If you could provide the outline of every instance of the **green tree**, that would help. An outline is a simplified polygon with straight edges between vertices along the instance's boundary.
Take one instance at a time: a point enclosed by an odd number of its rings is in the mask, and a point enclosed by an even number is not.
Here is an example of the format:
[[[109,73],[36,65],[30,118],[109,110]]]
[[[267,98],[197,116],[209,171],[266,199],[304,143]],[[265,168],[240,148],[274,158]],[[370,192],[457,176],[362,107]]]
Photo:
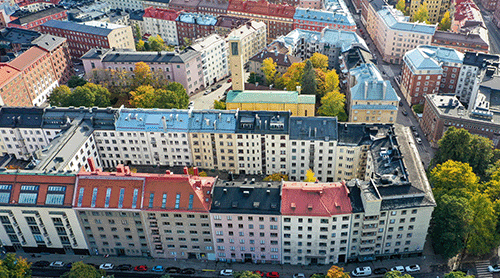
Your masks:
[[[131,98],[129,102],[131,105],[137,108],[161,108],[170,109],[174,108],[181,109],[187,109],[189,102],[189,97],[186,92],[184,88],[180,83],[175,82],[171,82],[162,89],[155,89],[150,85],[146,85],[140,86],[134,91],[130,92]]]
[[[306,179],[305,177],[304,182],[315,182],[316,180],[315,173],[310,169],[309,168],[306,172]]]
[[[347,121],[347,116],[344,109],[345,103],[345,95],[337,91],[333,91],[328,93],[323,97],[321,99],[321,105],[318,110],[318,114],[322,116],[326,116],[337,117],[339,121]]]
[[[109,96],[110,98],[110,93],[107,88],[104,87],[100,85],[97,85],[93,83],[86,83],[83,87],[90,89],[90,91],[94,94],[95,98],[94,102],[92,106],[105,107],[111,106],[110,105],[110,101]]]
[[[277,70],[276,71],[277,63],[270,57],[264,59],[263,62],[261,69],[263,71],[265,80],[267,85],[274,84]]]
[[[473,220],[470,227],[470,232],[467,239],[467,252],[473,255],[478,256],[488,254],[492,248],[497,246],[499,237],[496,232],[497,226],[497,215],[494,209],[493,204],[486,194],[480,193],[475,193],[469,201],[469,204],[473,213],[472,218]]]
[[[56,87],[51,93],[49,97],[49,102],[51,106],[67,107],[71,105],[69,104],[70,100],[70,96],[72,93],[69,87],[65,85],[61,85],[61,86]]]
[[[331,70],[326,72],[325,75],[325,92],[339,91],[339,77],[335,70],[333,69]]]
[[[257,83],[262,84],[262,77],[254,72],[251,72],[247,81],[248,83],[255,84]]]
[[[226,103],[223,101],[214,100],[214,109],[222,110],[226,110]]]
[[[192,44],[192,40],[190,38],[184,37],[183,38],[183,46],[186,47],[191,46]]]
[[[272,174],[267,176],[262,180],[267,181],[282,181],[280,180],[288,181],[288,175],[283,174],[279,173],[274,173]]]
[[[406,0],[399,0],[396,5],[396,9],[404,13],[405,13],[406,6],[405,1]]]
[[[450,272],[444,275],[444,278],[474,278],[474,276],[470,275],[466,275],[464,272],[460,271],[453,271],[455,272]]]
[[[31,264],[26,259],[21,257],[16,257],[15,253],[8,253],[3,260],[0,260],[0,278],[31,278]]]
[[[390,271],[386,273],[385,273],[383,277],[384,278],[414,278],[411,275],[407,274],[402,274],[401,272],[397,271]]]
[[[275,82],[274,85],[275,85],[274,87],[279,90],[282,90],[286,88],[286,84],[285,84],[283,76],[279,73],[278,72],[275,78]]]
[[[144,51],[146,50],[145,46],[145,42],[143,40],[139,40],[136,44],[136,50],[139,51]]]
[[[467,235],[469,232],[473,213],[466,198],[455,196],[445,194],[436,198],[437,205],[432,214],[430,234],[435,252],[446,258],[450,258],[461,252],[465,248]]]
[[[446,11],[446,12],[443,16],[439,24],[439,29],[442,31],[446,31],[450,29],[451,27],[451,20],[449,11]]]
[[[71,88],[76,88],[76,87],[85,85],[87,82],[86,80],[78,76],[74,75],[73,76],[72,75],[68,81],[68,87]]]
[[[437,197],[442,194],[451,194],[459,196],[469,196],[474,193],[478,192],[478,178],[474,173],[469,165],[465,163],[450,160],[442,164],[439,164],[431,171],[429,179],[433,187],[433,191]]]
[[[413,16],[412,21],[415,22],[419,22],[428,23],[429,15],[427,4],[428,3],[424,3],[420,5],[417,10]]]
[[[70,106],[71,106],[80,107],[78,106],[90,107],[94,106],[95,101],[96,97],[94,93],[91,89],[85,86],[82,86],[75,88],[70,96]]]
[[[422,104],[416,104],[411,108],[415,111],[414,112],[418,114],[423,113],[423,111],[424,105]]]
[[[164,41],[159,34],[155,36],[151,36],[148,38],[148,42],[150,49],[150,51],[161,51],[165,50],[165,45]]]
[[[345,272],[343,268],[333,265],[332,266],[328,271],[326,275],[327,278],[350,278],[349,274]]]
[[[314,53],[310,59],[309,60],[311,61],[313,68],[320,69],[323,71],[326,71],[328,67],[328,60],[329,60],[327,56],[323,54],[319,53]]]
[[[72,267],[70,271],[65,273],[60,277],[63,278],[100,278],[104,276],[106,271],[102,270],[98,270],[94,267],[86,264],[82,262],[76,262],[72,264]]]
[[[317,92],[317,86],[316,73],[313,67],[311,60],[307,60],[304,67],[301,84],[302,86],[302,93],[307,94],[315,95]]]
[[[258,274],[254,273],[250,271],[241,271],[243,272],[238,272],[234,273],[234,277],[237,278],[263,278]]]

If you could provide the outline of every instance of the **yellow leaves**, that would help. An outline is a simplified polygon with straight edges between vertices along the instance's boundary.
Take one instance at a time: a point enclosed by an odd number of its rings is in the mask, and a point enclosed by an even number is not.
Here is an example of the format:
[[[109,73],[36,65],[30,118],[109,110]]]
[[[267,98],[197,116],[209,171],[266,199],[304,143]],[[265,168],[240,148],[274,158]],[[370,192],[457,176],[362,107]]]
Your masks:
[[[308,169],[306,173],[306,179],[305,177],[304,182],[315,182],[316,180],[315,173],[310,169]]]
[[[265,77],[266,83],[267,84],[273,84],[275,80],[277,69],[276,71],[277,63],[270,57],[269,57],[264,60],[263,59],[263,64],[261,69],[263,72]]]
[[[327,278],[350,278],[349,274],[345,273],[343,268],[333,265],[328,271],[326,275]]]
[[[435,194],[438,195],[452,191],[458,193],[462,196],[477,193],[479,188],[478,185],[479,179],[473,172],[473,171],[469,164],[450,160],[446,162],[438,165],[431,171],[430,177],[430,181],[433,185]]]
[[[299,63],[293,63],[288,69],[286,73],[282,76],[283,80],[284,83],[287,90],[292,91],[296,90],[296,87],[301,85],[300,82],[301,81],[305,65],[305,64],[306,63],[303,62]]]
[[[314,68],[320,69],[324,71],[326,71],[326,70],[328,66],[328,57],[325,55],[318,53],[314,53],[310,59],[309,60],[311,61]]]
[[[288,175],[283,174],[279,173],[275,173],[270,175],[269,175],[262,180],[267,181],[279,181],[283,180],[284,181],[288,181]]]

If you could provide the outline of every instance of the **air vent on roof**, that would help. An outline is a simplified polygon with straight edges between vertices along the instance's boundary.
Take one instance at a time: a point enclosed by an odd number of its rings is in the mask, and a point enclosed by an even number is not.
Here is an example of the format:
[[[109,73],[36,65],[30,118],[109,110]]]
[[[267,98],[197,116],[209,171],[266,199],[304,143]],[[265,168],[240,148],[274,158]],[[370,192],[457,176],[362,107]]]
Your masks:
[[[246,190],[244,192],[243,190],[243,195],[247,197],[250,195],[250,191]]]
[[[272,209],[276,209],[277,207],[277,203],[271,203],[271,207]]]
[[[308,210],[312,210],[313,209],[313,205],[312,204],[308,204]]]
[[[260,206],[260,202],[254,202],[253,205],[254,208],[258,208]]]
[[[270,186],[273,184],[269,183],[267,185],[268,187],[272,187]]]
[[[238,206],[238,202],[232,202],[232,206],[233,208],[237,208]]]
[[[227,193],[227,189],[223,189],[223,192],[226,193]]]
[[[291,203],[291,208],[294,209],[296,208],[296,204],[295,203]]]

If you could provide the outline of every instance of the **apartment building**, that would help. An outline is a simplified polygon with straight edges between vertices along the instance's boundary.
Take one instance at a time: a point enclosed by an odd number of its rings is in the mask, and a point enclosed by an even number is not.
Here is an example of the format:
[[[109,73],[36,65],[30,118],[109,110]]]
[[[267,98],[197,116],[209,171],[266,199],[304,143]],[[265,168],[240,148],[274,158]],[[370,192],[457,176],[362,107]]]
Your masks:
[[[410,3],[410,16],[413,16],[417,11],[420,5],[427,5],[427,8],[429,17],[428,21],[433,24],[438,23],[441,19],[445,12],[450,10],[453,0],[444,0],[432,1],[426,0],[422,1],[412,0]]]
[[[355,68],[350,70],[350,91],[347,97],[349,121],[352,122],[375,123],[396,123],[399,100],[400,100],[390,82],[383,79],[376,66],[371,63],[367,64],[363,64]]]
[[[147,64],[155,74],[159,78],[164,80],[178,82],[182,84],[188,94],[192,94],[200,89],[204,88],[204,82],[201,53],[190,49],[185,50],[181,53],[173,52],[140,52],[123,50],[101,49],[92,49],[81,57],[87,77],[95,82],[108,82],[111,80],[118,82],[120,81],[111,70],[121,72],[124,76],[129,77],[133,74],[136,63],[143,62]],[[125,79],[124,84],[130,79]]]
[[[29,95],[27,87],[24,81],[24,76],[21,70],[7,64],[0,64],[0,103],[5,106],[28,107],[33,105]]]
[[[132,173],[128,166],[119,165],[116,172],[103,172],[91,165],[91,172],[79,172],[76,188],[77,198],[74,202],[74,208],[86,233],[91,254],[107,254],[137,256],[151,256],[155,258],[184,259],[214,259],[213,246],[209,215],[211,200],[210,193],[216,178],[172,174],[168,171],[164,174],[152,174]],[[105,183],[105,188],[101,187]]]
[[[463,53],[468,52],[476,52],[489,53],[489,41],[487,29],[478,25],[477,27],[470,29],[461,33],[445,32],[437,30],[434,35],[432,39],[432,45],[442,47],[451,48]]]
[[[321,32],[325,27],[336,30],[352,31],[356,31],[356,24],[350,13],[343,10],[338,10],[332,11],[315,9],[303,8],[296,8],[294,16],[294,24],[293,29],[300,29]]]
[[[197,7],[197,11],[200,13],[212,15],[214,16],[225,15],[227,14],[227,10],[229,5],[229,1],[223,0],[200,0]]]
[[[246,23],[238,28],[231,31],[227,36],[228,40],[238,38],[240,46],[240,52],[239,52],[242,57],[242,63],[245,64],[249,61],[249,59],[260,51],[266,46],[267,42],[266,24],[255,20],[251,20]]]
[[[0,30],[0,40],[6,53],[11,53],[9,52],[16,53],[22,49],[26,49],[32,46],[31,42],[35,39],[42,35],[38,32],[30,30],[15,28],[5,27]]]
[[[366,27],[368,33],[382,56],[383,61],[396,64],[402,64],[404,54],[420,45],[430,45],[433,36],[437,28],[436,24],[432,25],[421,23],[410,22],[408,17],[404,16],[401,12],[389,5],[383,0],[362,0],[361,20]]]
[[[40,25],[46,22],[53,20],[62,21],[66,21],[67,17],[66,10],[62,8],[56,7],[50,7],[41,11],[33,12],[18,11],[15,15],[11,15],[11,21],[6,26],[10,27],[39,31],[40,31]]]
[[[294,63],[302,62],[302,60],[288,53],[289,50],[282,43],[275,41],[264,49],[249,59],[249,71],[257,74],[264,77],[264,74],[262,70],[263,62],[266,59],[271,58],[276,65],[277,72],[281,74],[285,74],[289,67]]]
[[[43,49],[49,53],[51,63],[54,73],[55,78],[59,84],[66,84],[73,73],[73,66],[67,42],[67,39],[47,34],[45,34],[32,41],[32,45],[33,44]]]
[[[5,170],[0,173],[1,184],[0,189],[0,239],[4,248],[9,252],[50,253],[88,255],[88,249],[84,234],[72,205],[76,175],[72,173],[48,173],[43,171],[25,170]]]
[[[351,228],[350,221],[352,209],[348,190],[344,182],[340,183],[316,183],[294,182],[283,182],[281,191],[282,243],[282,264],[303,264],[301,265],[333,264],[345,262],[348,254],[348,246]]]
[[[105,2],[109,4],[112,10],[113,9],[120,9],[125,11],[129,11],[144,10],[143,4],[144,0],[102,0]]]
[[[172,45],[178,45],[179,41],[177,33],[177,27],[176,20],[180,13],[180,12],[174,10],[164,9],[150,7],[145,9],[143,17],[143,28],[141,34],[145,34],[146,33],[155,36],[159,35],[167,44]]]
[[[226,15],[221,15],[217,17],[217,22],[215,26],[215,33],[222,37],[227,37],[228,34],[235,29],[239,28],[244,25],[251,20],[247,18],[246,18],[230,16]]]
[[[271,40],[287,34],[294,29],[293,24],[294,24],[293,20],[295,12],[295,7],[284,4],[272,4],[264,0],[255,1],[237,0],[230,0],[228,8],[228,15],[247,18],[259,21],[267,26],[267,43],[271,42]]]
[[[221,261],[231,261],[261,263],[279,263],[281,259],[281,241],[280,192],[281,182],[257,182],[253,179],[240,182],[217,181],[212,191],[212,202],[210,211],[216,260]]]
[[[223,79],[229,75],[227,52],[228,53],[226,40],[215,33],[204,38],[196,40],[195,43],[188,47],[189,48],[201,53],[202,65],[203,71],[204,85],[206,88]]]
[[[194,13],[198,12],[198,6],[200,2],[200,0],[185,1],[186,0],[171,0],[169,4],[169,8],[174,10],[187,12],[190,13]]]
[[[215,32],[215,25],[217,22],[217,17],[210,15],[206,15],[195,13],[189,13],[181,12],[176,20],[177,28],[177,34],[180,45],[186,45],[187,42],[191,42],[198,38],[202,38],[211,34]]]
[[[494,0],[483,0],[479,2],[481,3],[481,5],[485,10],[494,12],[497,6],[498,1]]]
[[[80,59],[80,57],[92,48],[105,48],[128,49],[135,50],[135,44],[133,38],[132,30],[130,26],[125,26],[108,23],[93,21],[82,23],[76,23],[72,22],[51,20],[41,25],[40,32],[66,38],[72,59]]]

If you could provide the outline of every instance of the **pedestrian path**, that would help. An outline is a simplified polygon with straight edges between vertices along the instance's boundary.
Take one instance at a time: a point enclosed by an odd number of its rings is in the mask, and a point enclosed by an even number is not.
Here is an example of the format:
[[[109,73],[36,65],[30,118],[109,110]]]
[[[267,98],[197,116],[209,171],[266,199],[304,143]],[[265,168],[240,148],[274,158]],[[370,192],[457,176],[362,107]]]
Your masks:
[[[476,261],[475,264],[477,274],[477,278],[491,278],[493,277],[492,273],[489,272],[488,267],[490,265],[490,261],[488,260],[484,260],[482,261]]]

